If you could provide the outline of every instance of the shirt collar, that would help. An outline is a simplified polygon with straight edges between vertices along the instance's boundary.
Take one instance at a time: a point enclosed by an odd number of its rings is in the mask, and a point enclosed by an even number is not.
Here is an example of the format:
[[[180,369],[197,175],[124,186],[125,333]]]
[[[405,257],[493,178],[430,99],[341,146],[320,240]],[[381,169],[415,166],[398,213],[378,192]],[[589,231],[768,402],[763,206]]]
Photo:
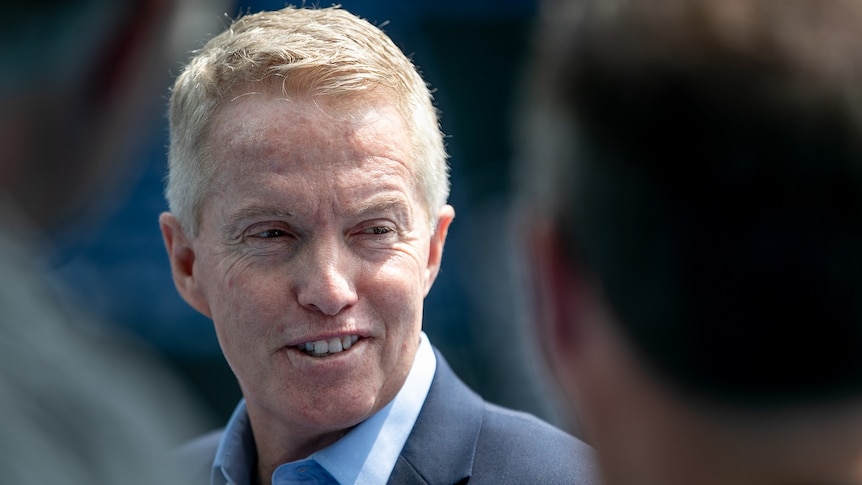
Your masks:
[[[244,399],[241,399],[229,420],[218,447],[212,469],[210,485],[250,485],[251,468],[256,462],[256,450]]]
[[[390,403],[356,427],[338,441],[309,456],[341,483],[385,483],[389,476],[422,408],[436,370],[436,358],[427,336],[422,331],[419,347],[411,369],[401,389]],[[229,421],[219,446],[213,466],[211,485],[247,484],[256,459],[256,451],[244,401],[241,400]],[[279,473],[277,468],[274,477]]]

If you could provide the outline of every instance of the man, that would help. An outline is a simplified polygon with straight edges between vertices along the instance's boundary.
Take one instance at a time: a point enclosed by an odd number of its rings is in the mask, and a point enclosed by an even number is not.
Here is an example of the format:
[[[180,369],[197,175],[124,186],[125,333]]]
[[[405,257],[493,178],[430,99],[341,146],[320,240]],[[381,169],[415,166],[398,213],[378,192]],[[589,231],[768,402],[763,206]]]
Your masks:
[[[159,220],[178,291],[191,306],[212,319],[222,349],[244,395],[226,428],[184,447],[180,460],[191,467],[193,483],[234,484],[313,482],[330,483],[591,483],[589,447],[534,417],[488,405],[460,382],[421,331],[423,301],[439,271],[445,240],[455,210],[447,203],[448,176],[442,139],[430,93],[411,63],[379,29],[341,9],[289,8],[244,16],[206,44],[176,80],[170,104],[171,140],[167,195],[171,211]]]
[[[531,233],[539,287],[540,331],[551,366],[598,455],[603,477],[610,484],[862,484],[862,170],[862,9],[858,2],[841,0],[664,0],[645,2],[619,1],[547,3],[538,32],[541,50],[533,72],[524,161],[528,162],[535,222]]]
[[[147,99],[158,99],[174,54],[165,43],[181,16],[181,5],[163,1],[115,2],[96,0],[78,0],[47,5],[17,1],[3,10],[10,21],[0,34],[0,147],[0,417],[0,482],[24,484],[57,483],[91,485],[183,483],[164,466],[165,451],[203,427],[196,406],[175,379],[152,356],[67,299],[55,280],[47,276],[48,263],[56,244],[68,243],[69,236],[91,230],[94,208],[104,197],[131,168],[125,160],[145,141],[142,129],[159,118],[157,111],[147,108]]]

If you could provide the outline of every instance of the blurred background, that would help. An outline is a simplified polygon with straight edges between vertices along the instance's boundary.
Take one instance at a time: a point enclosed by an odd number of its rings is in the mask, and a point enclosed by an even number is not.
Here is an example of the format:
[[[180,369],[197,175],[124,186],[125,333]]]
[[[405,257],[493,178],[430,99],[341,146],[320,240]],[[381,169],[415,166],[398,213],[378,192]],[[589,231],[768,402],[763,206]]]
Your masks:
[[[424,330],[461,377],[487,400],[533,413],[559,424],[534,344],[524,326],[524,296],[518,288],[517,229],[511,224],[511,132],[518,78],[527,52],[528,30],[536,9],[535,0],[344,0],[341,6],[383,28],[403,51],[411,56],[434,91],[451,158],[452,190],[450,201],[457,213],[450,231],[440,275],[426,302]],[[162,192],[166,169],[167,121],[163,118],[161,124],[140,127],[150,132],[146,149],[130,162],[135,167],[89,225],[67,229],[75,234],[57,233],[61,249],[51,265],[57,277],[72,288],[74,298],[143,341],[169,363],[206,407],[212,427],[223,426],[240,396],[238,386],[220,352],[210,321],[187,306],[175,290],[157,222],[158,214],[167,208]],[[284,1],[195,1],[188,2],[181,20],[189,26],[178,31],[194,38],[180,39],[178,45],[200,46],[241,12],[281,8]],[[168,87],[188,55],[187,50],[180,53],[173,71],[166,74],[164,97],[152,102],[167,105]]]

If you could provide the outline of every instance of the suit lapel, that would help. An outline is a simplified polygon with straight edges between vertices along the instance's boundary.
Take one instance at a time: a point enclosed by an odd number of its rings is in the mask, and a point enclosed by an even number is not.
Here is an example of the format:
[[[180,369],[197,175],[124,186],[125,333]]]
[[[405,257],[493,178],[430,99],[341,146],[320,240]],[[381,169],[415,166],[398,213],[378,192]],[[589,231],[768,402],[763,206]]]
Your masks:
[[[476,446],[483,418],[484,402],[456,376],[440,353],[435,349],[437,367],[428,395],[411,433],[397,461],[389,480],[389,484],[451,484],[466,483],[471,475]]]

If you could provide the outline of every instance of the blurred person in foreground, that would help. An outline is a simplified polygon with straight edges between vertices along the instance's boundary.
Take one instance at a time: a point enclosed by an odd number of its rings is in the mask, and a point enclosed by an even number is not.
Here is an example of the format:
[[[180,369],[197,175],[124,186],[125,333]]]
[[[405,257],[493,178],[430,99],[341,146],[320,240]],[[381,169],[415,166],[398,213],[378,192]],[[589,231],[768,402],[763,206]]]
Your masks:
[[[170,107],[171,139],[167,195],[171,211],[161,216],[160,223],[178,291],[191,306],[212,319],[223,352],[244,394],[226,428],[203,436],[180,450],[178,460],[190,466],[191,483],[407,483],[591,483],[591,450],[581,442],[534,417],[488,404],[459,380],[422,331],[423,302],[440,269],[445,239],[455,211],[447,202],[449,183],[443,139],[428,88],[410,61],[380,29],[340,8],[288,8],[242,16],[198,52],[175,82]]]
[[[546,2],[537,32],[540,48],[532,74],[526,115],[522,176],[530,179],[531,231],[541,335],[548,360],[599,459],[604,479],[610,484],[862,484],[862,2],[843,0],[672,0],[634,1]]]
[[[166,40],[177,7],[171,2],[79,1],[7,5],[3,12],[10,20],[0,34],[0,197],[0,467],[0,482],[14,484],[128,484],[179,483],[164,465],[168,449],[202,428],[192,400],[171,374],[141,346],[71,302],[48,274],[51,253],[67,241],[56,238],[76,233],[70,227],[86,227],[94,213],[95,193],[104,194],[130,169],[129,158],[142,139],[148,120],[158,120],[158,112],[150,108],[164,90],[169,67]]]

